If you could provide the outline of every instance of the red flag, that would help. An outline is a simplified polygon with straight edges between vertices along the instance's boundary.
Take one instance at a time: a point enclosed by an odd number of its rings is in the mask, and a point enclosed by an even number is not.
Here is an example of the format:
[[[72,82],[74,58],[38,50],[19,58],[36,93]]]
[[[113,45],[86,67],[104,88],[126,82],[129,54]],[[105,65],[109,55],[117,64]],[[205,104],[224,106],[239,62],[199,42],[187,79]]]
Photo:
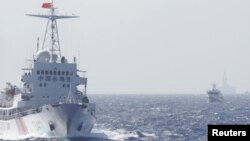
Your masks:
[[[42,6],[42,8],[48,8],[48,9],[52,8],[52,3],[43,3]]]

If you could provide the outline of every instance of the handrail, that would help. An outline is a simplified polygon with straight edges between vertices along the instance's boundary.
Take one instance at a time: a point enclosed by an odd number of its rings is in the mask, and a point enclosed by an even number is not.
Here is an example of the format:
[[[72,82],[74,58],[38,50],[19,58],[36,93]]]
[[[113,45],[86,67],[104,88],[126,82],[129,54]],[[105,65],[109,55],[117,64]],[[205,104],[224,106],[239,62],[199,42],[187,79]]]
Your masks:
[[[41,112],[42,111],[42,107],[37,107],[39,108],[34,108],[26,110],[23,110],[19,111],[21,110],[16,108],[9,110],[11,109],[7,110],[1,109],[0,112],[0,120],[6,120],[15,119],[15,118],[24,116],[32,114]]]

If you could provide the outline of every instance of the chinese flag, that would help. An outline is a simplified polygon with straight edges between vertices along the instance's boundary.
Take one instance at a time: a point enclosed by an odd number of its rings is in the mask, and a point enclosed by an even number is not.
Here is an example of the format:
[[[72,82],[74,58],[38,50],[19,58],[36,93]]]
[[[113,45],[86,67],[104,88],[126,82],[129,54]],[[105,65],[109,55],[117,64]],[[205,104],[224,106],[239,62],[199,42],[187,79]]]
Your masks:
[[[47,9],[52,8],[52,4],[50,3],[43,3],[42,6],[42,8],[49,8]]]

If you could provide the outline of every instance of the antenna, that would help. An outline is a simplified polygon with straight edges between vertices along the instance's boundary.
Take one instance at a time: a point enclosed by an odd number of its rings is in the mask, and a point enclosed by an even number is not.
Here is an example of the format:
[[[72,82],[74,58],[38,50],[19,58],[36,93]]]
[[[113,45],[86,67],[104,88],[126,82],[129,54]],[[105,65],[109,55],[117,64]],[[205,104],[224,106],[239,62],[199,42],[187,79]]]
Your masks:
[[[39,36],[37,39],[37,51],[39,51]]]
[[[73,18],[77,18],[80,16],[72,16],[60,15],[56,15],[55,12],[56,8],[54,6],[54,1],[52,0],[51,3],[44,3],[42,4],[42,8],[51,10],[49,15],[39,14],[40,15],[34,14],[25,14],[28,16],[43,18],[49,19],[48,20],[46,28],[43,42],[42,47],[43,49],[46,48],[47,43],[49,42],[50,46],[50,51],[52,52],[52,56],[59,55],[60,59],[61,57],[61,52],[59,36],[58,28],[57,23],[57,19],[66,19]],[[56,62],[57,57],[52,57],[52,61],[55,62]],[[49,39],[49,41],[46,40]]]
[[[80,49],[78,52],[78,68],[80,68]]]

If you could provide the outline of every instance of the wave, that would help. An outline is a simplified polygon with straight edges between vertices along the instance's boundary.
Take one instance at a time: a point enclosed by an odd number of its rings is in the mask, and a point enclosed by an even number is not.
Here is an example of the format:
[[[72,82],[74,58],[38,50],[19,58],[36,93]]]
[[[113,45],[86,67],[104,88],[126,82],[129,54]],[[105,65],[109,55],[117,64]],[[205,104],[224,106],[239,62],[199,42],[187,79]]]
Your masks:
[[[120,141],[129,141],[134,140],[132,141],[139,140],[156,140],[157,138],[158,137],[154,134],[138,131],[128,131],[124,129],[118,129],[114,130],[110,129],[94,129],[93,132],[93,134],[98,133],[102,133],[107,137],[104,137],[111,140]]]

